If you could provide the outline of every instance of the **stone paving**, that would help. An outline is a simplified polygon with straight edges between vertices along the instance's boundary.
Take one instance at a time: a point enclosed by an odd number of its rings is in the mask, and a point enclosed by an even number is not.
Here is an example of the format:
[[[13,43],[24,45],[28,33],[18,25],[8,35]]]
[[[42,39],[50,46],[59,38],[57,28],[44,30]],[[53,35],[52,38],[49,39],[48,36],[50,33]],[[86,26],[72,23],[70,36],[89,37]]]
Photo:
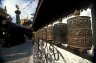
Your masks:
[[[8,48],[0,48],[0,58],[2,58],[3,62],[4,63],[33,63],[32,60],[33,62],[32,57],[32,41],[31,40],[27,40],[26,43],[16,46]],[[31,59],[31,60],[30,61],[30,59]],[[0,63],[1,63],[1,62],[0,61]]]

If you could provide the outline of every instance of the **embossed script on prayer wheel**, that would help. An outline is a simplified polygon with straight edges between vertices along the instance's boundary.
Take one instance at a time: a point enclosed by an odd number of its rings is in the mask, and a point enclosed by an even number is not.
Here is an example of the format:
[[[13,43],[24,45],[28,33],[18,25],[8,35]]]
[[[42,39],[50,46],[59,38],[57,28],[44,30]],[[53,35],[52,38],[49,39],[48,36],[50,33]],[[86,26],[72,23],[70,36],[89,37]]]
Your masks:
[[[47,40],[49,41],[53,41],[53,26],[49,26],[47,29]]]
[[[54,38],[55,42],[62,42],[63,44],[67,43],[67,24],[63,23],[57,23],[59,24],[55,24],[54,27],[54,32],[53,30]]]
[[[84,50],[91,49],[92,43],[92,35],[91,26],[91,22],[90,17],[86,16],[76,16],[78,17],[74,17],[67,20],[68,30],[68,42],[69,46],[77,48]]]

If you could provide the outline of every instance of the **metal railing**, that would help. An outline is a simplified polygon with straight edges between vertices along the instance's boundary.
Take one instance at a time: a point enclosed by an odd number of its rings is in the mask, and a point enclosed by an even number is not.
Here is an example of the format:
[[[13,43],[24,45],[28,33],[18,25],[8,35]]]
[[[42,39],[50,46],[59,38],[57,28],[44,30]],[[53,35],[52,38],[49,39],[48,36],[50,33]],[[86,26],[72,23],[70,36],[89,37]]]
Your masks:
[[[57,44],[59,45],[55,44],[57,42],[51,41],[50,41],[38,39],[38,40],[34,42],[33,51],[33,63],[71,63],[69,62],[73,63],[77,62],[78,63],[83,63],[81,62],[86,63],[91,63],[92,61],[91,62],[92,58],[92,57],[87,54],[89,53],[83,53],[79,52],[76,50],[71,49],[63,46],[62,44]],[[68,53],[68,54],[65,53],[69,52]],[[70,56],[70,57],[67,56],[71,55]],[[70,51],[70,55],[69,53]]]
[[[37,44],[35,41],[35,47],[34,45],[35,49],[32,51],[34,51],[33,56],[34,54],[33,59],[33,63],[50,63],[61,62],[62,60],[62,63],[66,63],[66,61],[63,56],[58,50],[56,47],[55,48],[53,44],[50,44],[41,40],[38,40]],[[36,49],[36,47],[37,47],[37,48]],[[39,49],[38,50],[38,48],[39,48]]]

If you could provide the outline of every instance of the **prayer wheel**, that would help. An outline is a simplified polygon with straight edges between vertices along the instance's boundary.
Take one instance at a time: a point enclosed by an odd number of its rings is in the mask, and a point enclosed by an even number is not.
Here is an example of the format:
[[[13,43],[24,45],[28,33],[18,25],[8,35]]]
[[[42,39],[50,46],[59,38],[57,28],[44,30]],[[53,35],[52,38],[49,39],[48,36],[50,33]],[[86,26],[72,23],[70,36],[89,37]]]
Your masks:
[[[65,43],[63,44],[67,43],[67,24],[65,23],[57,23],[59,24],[55,24],[54,27],[54,32],[53,30],[54,37],[54,41],[60,43]]]
[[[91,49],[92,43],[92,36],[91,23],[90,17],[86,16],[76,16],[78,17],[73,17],[68,19],[67,21],[68,29],[68,42],[69,46],[76,48],[78,48],[82,50],[86,50]]]

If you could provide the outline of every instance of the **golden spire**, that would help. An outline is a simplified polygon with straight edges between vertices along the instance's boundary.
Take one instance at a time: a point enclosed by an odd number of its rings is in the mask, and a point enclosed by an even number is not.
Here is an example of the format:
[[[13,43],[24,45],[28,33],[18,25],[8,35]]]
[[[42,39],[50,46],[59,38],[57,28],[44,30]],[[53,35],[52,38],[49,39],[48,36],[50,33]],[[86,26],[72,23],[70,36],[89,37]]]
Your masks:
[[[4,10],[4,12],[7,13],[7,9],[5,5]]]

